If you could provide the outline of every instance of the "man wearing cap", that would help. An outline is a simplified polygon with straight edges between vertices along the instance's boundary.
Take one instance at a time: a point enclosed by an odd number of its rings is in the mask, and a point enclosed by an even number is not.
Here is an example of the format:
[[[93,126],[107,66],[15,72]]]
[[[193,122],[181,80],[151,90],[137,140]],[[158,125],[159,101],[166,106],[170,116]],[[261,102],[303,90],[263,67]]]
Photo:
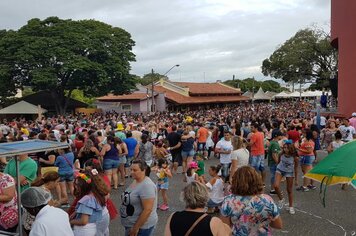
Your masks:
[[[34,236],[70,236],[74,235],[69,223],[69,218],[67,213],[60,209],[48,205],[48,203],[51,199],[51,194],[42,188],[40,187],[31,187],[25,190],[21,195],[21,199],[23,207],[32,215],[36,217],[29,235]]]
[[[356,128],[356,112],[354,112],[353,111],[352,116],[349,120],[349,124],[353,127],[354,127],[355,130]]]

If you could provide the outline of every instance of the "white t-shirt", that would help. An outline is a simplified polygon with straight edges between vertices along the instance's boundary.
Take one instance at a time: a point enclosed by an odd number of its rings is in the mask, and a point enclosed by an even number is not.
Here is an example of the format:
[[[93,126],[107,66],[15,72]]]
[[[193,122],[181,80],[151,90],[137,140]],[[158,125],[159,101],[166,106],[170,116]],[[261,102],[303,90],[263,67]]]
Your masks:
[[[220,149],[224,151],[228,151],[228,150],[232,151],[233,148],[232,145],[231,141],[226,141],[225,139],[221,139],[216,145],[216,148]],[[230,164],[231,162],[231,153],[227,154],[220,154],[220,163],[223,164]]]
[[[243,166],[247,166],[249,163],[249,151],[245,148],[241,148],[237,150],[232,151],[231,160],[237,160],[238,166],[239,168]]]
[[[64,236],[62,235],[70,236],[74,235],[69,223],[69,218],[67,213],[61,209],[57,208],[48,205],[42,208],[36,217],[29,235],[32,236]]]
[[[211,185],[211,184],[209,181],[206,185],[210,191],[209,195],[211,200],[215,203],[221,203],[224,199],[224,183],[222,179],[220,177],[219,180],[218,178],[214,184],[215,185]]]
[[[355,133],[355,128],[352,126],[350,126],[346,127],[345,125],[341,125],[339,128],[340,131],[342,135],[342,140],[345,141],[351,141],[353,140],[353,136],[354,136],[356,132]]]
[[[320,116],[320,125],[322,126],[326,126],[326,118],[324,116]],[[316,124],[317,124],[317,117],[316,115],[313,119],[313,123]]]

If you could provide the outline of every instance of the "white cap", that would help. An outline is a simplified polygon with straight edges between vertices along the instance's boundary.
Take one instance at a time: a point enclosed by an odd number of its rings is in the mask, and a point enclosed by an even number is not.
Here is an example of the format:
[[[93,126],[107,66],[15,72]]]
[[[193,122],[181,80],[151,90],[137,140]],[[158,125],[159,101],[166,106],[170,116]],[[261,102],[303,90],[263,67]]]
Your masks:
[[[352,115],[352,117],[356,117],[356,112],[353,112]]]
[[[40,187],[30,187],[22,192],[21,197],[22,205],[25,207],[32,208],[37,207],[42,205],[46,205],[51,199],[51,194],[42,188]]]

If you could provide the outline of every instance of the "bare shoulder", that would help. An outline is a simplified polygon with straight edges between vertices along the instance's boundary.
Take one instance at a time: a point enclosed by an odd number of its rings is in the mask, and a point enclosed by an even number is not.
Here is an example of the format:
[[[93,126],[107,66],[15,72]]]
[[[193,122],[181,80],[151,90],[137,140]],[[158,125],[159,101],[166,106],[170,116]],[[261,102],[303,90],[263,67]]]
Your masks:
[[[220,218],[216,217],[212,217],[210,224],[210,227],[212,232],[214,236],[231,235],[231,229],[227,224],[223,223],[223,222]]]

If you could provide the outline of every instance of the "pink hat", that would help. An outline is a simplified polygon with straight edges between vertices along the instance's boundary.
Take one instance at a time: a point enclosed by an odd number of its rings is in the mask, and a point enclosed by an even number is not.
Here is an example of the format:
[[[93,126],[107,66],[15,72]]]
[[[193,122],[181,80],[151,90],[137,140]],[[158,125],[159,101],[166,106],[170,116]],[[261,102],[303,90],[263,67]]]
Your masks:
[[[194,162],[190,162],[188,168],[197,169],[198,169],[198,164],[197,163],[193,161]]]

